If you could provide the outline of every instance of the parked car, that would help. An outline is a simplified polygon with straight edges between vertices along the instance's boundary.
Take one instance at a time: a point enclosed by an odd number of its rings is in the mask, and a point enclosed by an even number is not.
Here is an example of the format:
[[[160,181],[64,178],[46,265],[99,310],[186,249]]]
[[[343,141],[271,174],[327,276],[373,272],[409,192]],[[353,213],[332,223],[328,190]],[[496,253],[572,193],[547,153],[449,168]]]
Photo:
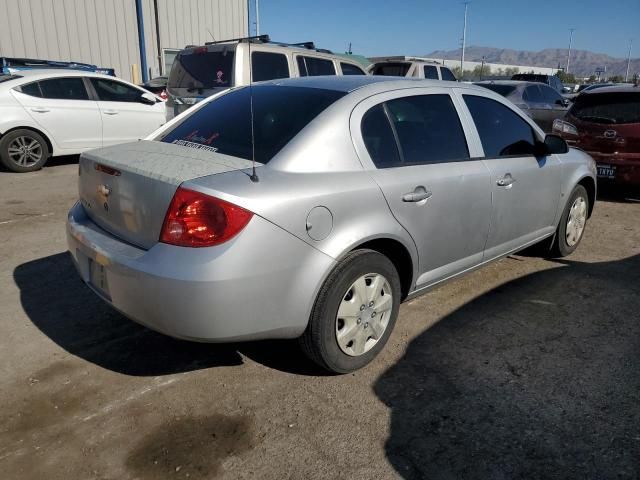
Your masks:
[[[135,140],[145,137],[162,125],[165,121],[164,103],[153,94],[130,83],[110,76],[74,70],[39,70],[33,69],[10,75],[0,75],[0,161],[8,169],[15,172],[26,172],[40,169],[51,156],[78,154],[86,150]]]
[[[51,60],[42,59],[22,58],[0,57],[0,73],[7,74],[14,74],[25,70],[40,69],[66,69],[86,71],[112,76],[115,76],[115,69],[106,67],[99,67],[95,65],[71,61],[71,62]]]
[[[574,101],[575,99],[580,93],[593,90],[604,87],[617,86],[633,86],[633,84],[627,83],[596,83],[594,84],[590,84],[580,85],[576,93],[565,95],[565,97],[571,99],[569,100]]]
[[[554,120],[558,118],[564,117],[570,102],[552,88],[540,83],[504,80],[490,81],[477,82],[475,84],[493,91],[507,98],[520,108],[528,115],[546,132],[551,132]]]
[[[548,85],[561,95],[562,95],[564,87],[560,79],[555,75],[550,75],[527,73],[521,73],[519,74],[514,74],[511,78],[511,80],[525,81],[529,82],[542,83]]]
[[[327,75],[367,75],[363,68],[357,61],[335,54],[328,50],[316,48],[313,42],[290,44],[272,42],[267,34],[262,36],[210,42],[202,46],[190,46],[181,51],[175,58],[168,80],[167,120],[187,110],[191,106],[209,96],[231,87],[247,85],[251,82],[256,82],[283,78]]]
[[[335,372],[348,372],[366,365],[383,349],[397,319],[400,302],[484,264],[543,241],[558,257],[572,253],[580,242],[596,196],[595,167],[591,158],[580,150],[569,150],[562,138],[545,134],[509,101],[482,87],[433,81],[363,76],[280,80],[226,91],[215,95],[140,142],[88,152],[80,156],[79,201],[69,212],[67,227],[69,250],[82,279],[103,299],[135,321],[177,338],[213,342],[299,337],[305,352],[320,365]]]
[[[401,56],[393,56],[391,57],[375,57],[371,58],[373,63],[368,68],[368,72],[373,75],[395,76],[399,76],[438,80],[455,81],[457,80],[453,73],[445,66],[437,62],[418,58]]]
[[[568,143],[584,150],[594,158],[597,164],[597,175],[601,179],[627,185],[640,186],[640,87],[624,87],[615,86],[582,91],[563,120],[555,120],[552,130],[566,139]]]
[[[168,76],[159,76],[151,79],[139,86],[149,91],[160,98],[164,101],[166,101],[168,97],[167,90],[167,86]]]

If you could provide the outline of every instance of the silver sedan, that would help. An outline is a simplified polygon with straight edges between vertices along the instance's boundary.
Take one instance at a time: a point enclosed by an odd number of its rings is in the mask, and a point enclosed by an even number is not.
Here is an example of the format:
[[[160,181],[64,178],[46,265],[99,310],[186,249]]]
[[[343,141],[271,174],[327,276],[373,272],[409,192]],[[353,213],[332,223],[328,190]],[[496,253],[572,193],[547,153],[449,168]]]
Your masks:
[[[69,213],[67,227],[69,249],[82,279],[104,300],[133,320],[170,336],[198,341],[219,342],[273,338],[298,338],[311,359],[333,372],[350,372],[367,364],[382,350],[393,330],[401,302],[482,265],[537,243],[546,256],[568,256],[579,244],[596,198],[595,164],[590,157],[580,150],[568,149],[562,138],[545,134],[511,102],[485,88],[451,82],[352,76],[348,77],[314,77],[269,82],[229,90],[210,98],[169,123],[146,140],[88,152],[80,157],[79,201]]]

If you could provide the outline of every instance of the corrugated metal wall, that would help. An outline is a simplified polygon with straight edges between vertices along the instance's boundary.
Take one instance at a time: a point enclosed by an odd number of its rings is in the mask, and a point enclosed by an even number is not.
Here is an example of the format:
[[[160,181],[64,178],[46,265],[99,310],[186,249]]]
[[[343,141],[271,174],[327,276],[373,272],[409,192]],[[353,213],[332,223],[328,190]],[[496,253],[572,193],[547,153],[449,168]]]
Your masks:
[[[131,64],[141,66],[138,41],[135,0],[0,0],[0,56],[26,57],[68,61],[72,60],[115,68],[118,76],[131,80]],[[210,32],[217,39],[236,37],[247,35],[247,0],[156,0],[158,7],[158,18],[161,48],[181,48],[188,44],[196,44],[211,40]],[[142,0],[145,29],[145,44],[148,66],[155,76],[159,71],[159,53],[157,47],[154,0]]]

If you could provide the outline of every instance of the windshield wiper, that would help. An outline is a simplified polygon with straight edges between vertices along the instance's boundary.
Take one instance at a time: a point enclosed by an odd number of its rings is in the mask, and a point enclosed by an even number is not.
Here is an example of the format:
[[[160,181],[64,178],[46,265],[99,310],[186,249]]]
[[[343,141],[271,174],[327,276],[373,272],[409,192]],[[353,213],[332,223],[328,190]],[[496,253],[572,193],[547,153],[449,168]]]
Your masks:
[[[613,118],[600,116],[578,116],[581,120],[592,121],[599,123],[613,124],[617,124],[617,120]]]

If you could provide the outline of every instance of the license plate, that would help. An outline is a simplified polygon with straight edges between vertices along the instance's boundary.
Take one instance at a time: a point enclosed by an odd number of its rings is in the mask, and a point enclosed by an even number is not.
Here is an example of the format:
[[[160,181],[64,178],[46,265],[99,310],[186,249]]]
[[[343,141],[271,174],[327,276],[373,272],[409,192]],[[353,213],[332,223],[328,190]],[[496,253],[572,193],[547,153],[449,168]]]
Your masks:
[[[597,176],[600,177],[610,179],[615,179],[616,168],[615,166],[607,165],[597,165]]]
[[[90,271],[89,284],[93,287],[106,297],[109,298],[109,290],[107,281],[106,268],[92,260],[89,260],[89,267]]]

